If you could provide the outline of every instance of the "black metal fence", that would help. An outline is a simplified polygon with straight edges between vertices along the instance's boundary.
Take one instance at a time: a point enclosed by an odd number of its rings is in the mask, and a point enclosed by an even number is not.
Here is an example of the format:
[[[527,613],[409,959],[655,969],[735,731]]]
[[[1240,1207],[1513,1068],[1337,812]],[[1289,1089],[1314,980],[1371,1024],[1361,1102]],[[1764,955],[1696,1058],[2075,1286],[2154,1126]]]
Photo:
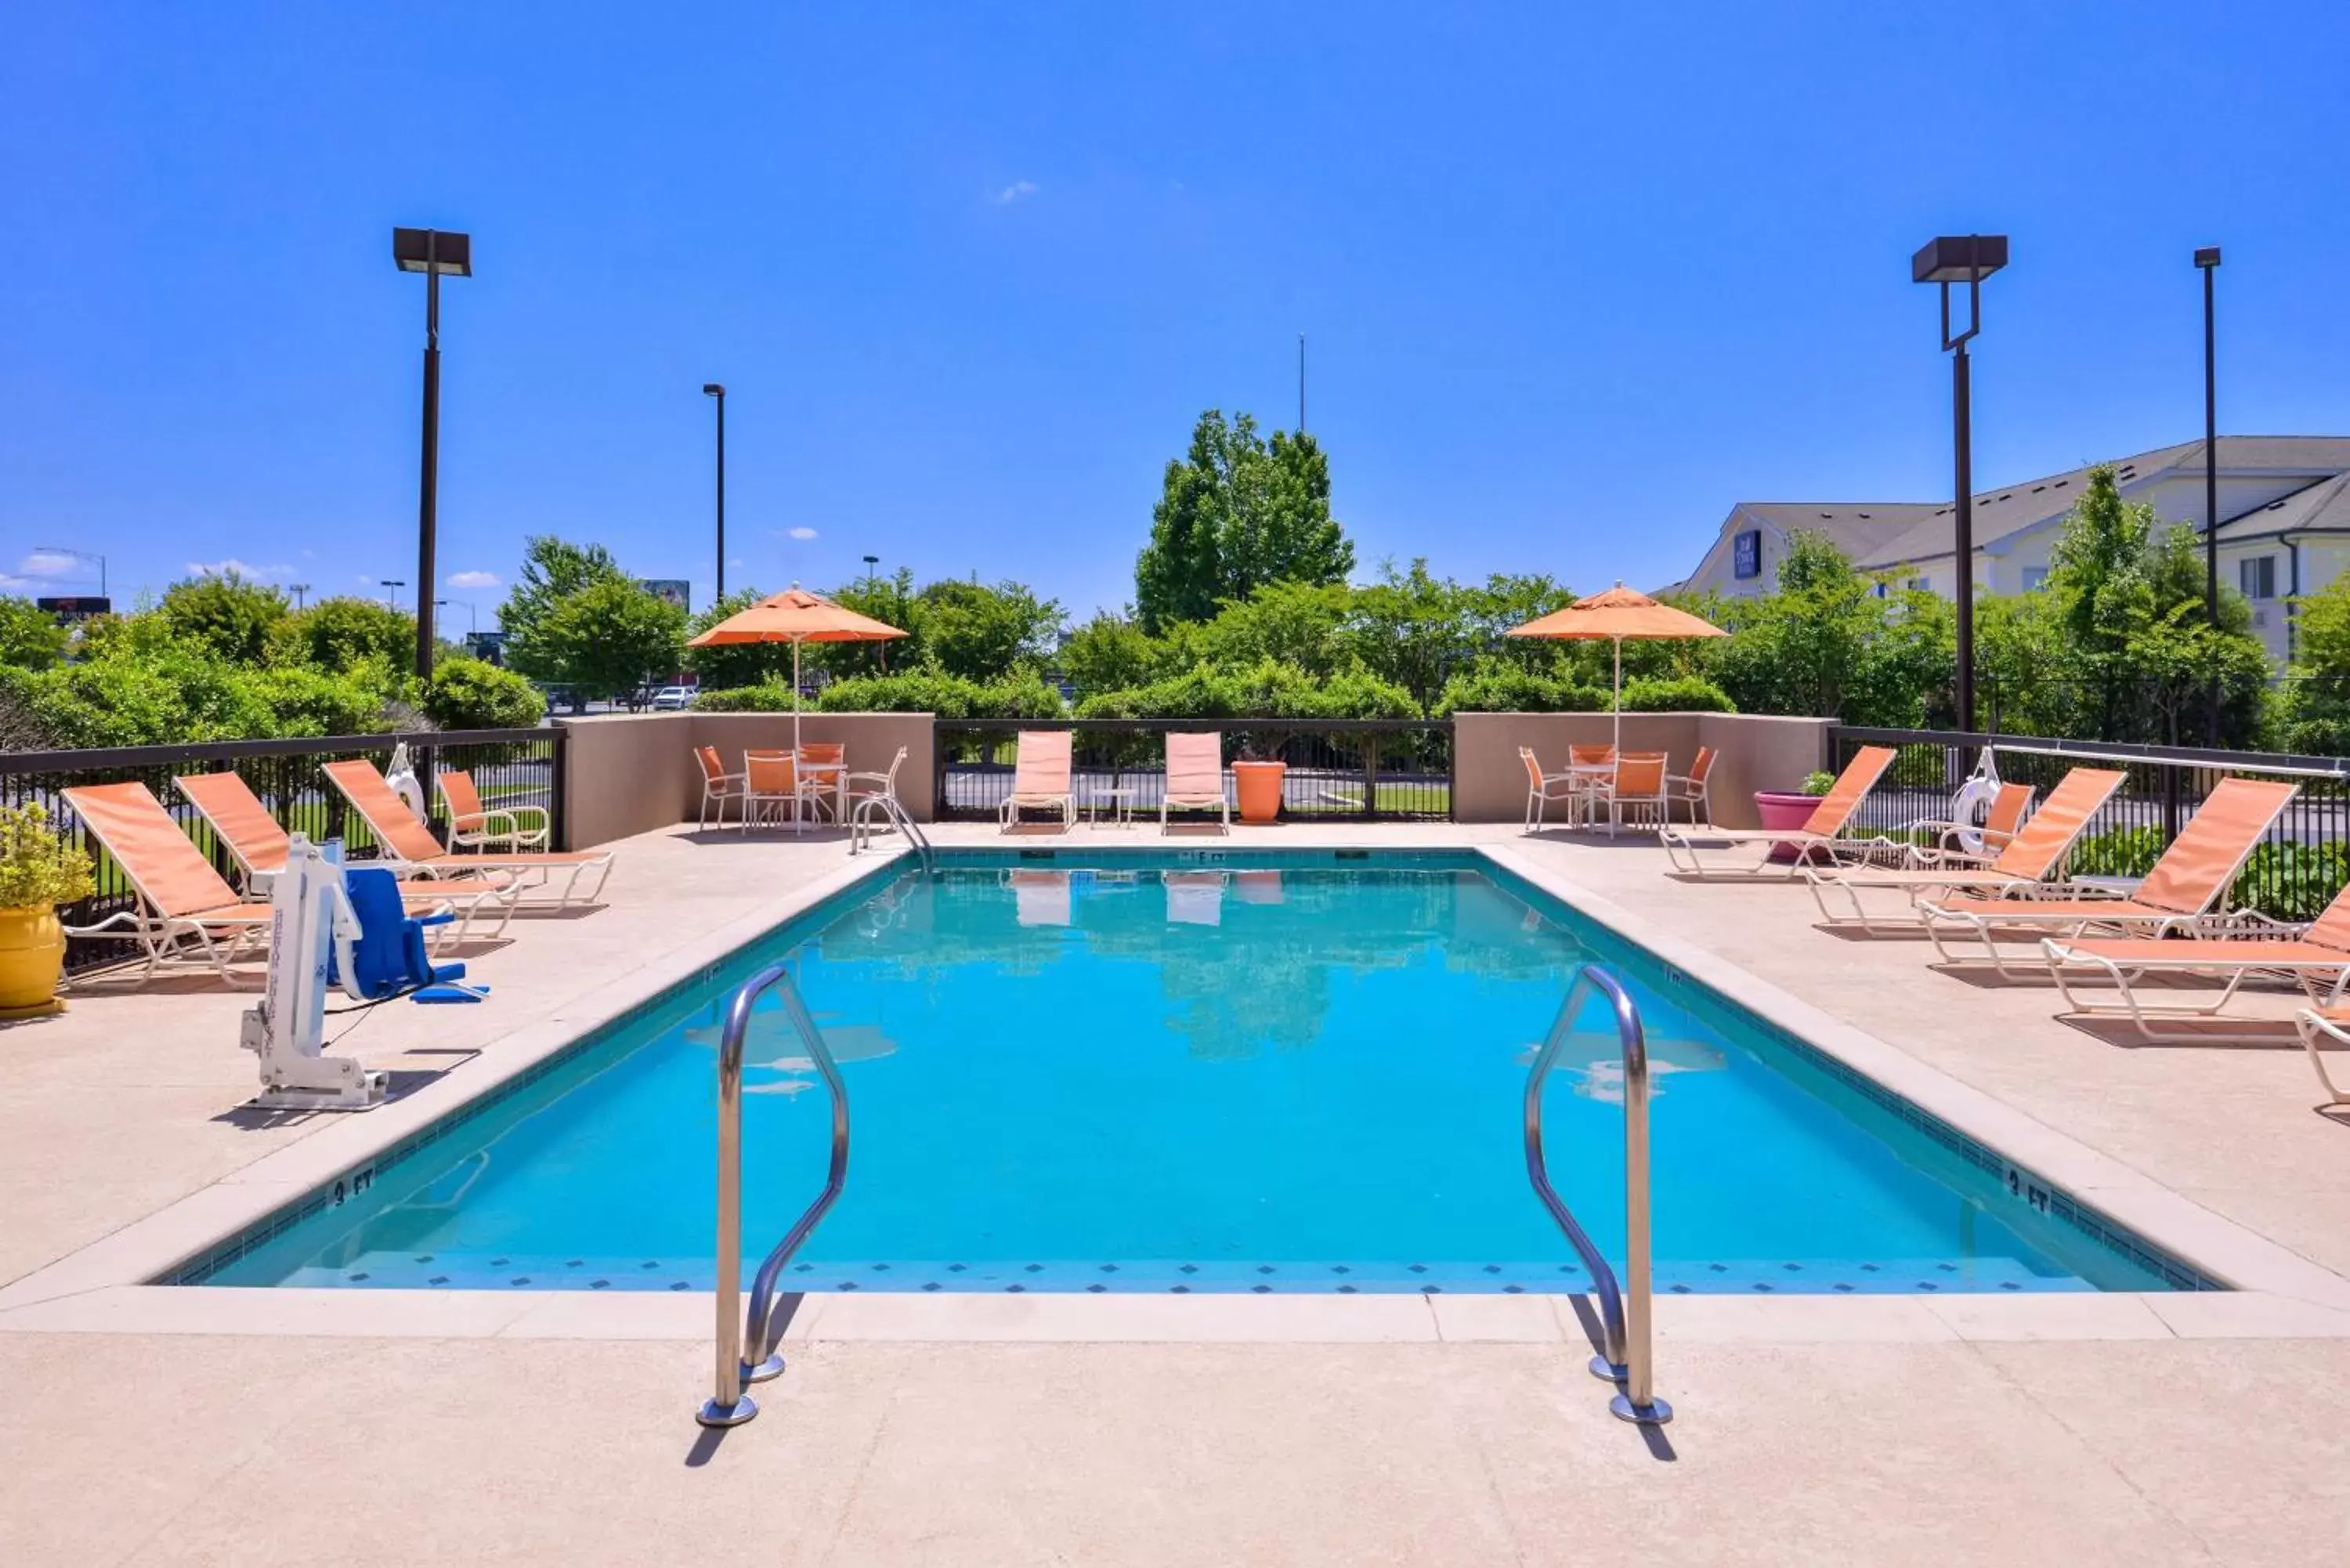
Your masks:
[[[2078,840],[2066,868],[2071,876],[2136,877],[2148,869],[2219,780],[2232,775],[2292,781],[2299,791],[2247,865],[2228,902],[2290,919],[2312,919],[2350,878],[2350,763],[2329,757],[2059,740],[2001,733],[1838,727],[1830,729],[1832,765],[1839,771],[1862,745],[1892,745],[1897,758],[1855,816],[1856,826],[1890,834],[1918,821],[1947,819],[1955,794],[1972,773],[1982,746],[1992,745],[2001,779],[2033,785],[2042,798],[2075,765],[2122,769],[2126,780]]]
[[[0,805],[42,804],[59,831],[84,843],[98,865],[98,892],[62,911],[67,925],[89,925],[135,903],[137,898],[118,867],[83,830],[63,792],[72,787],[130,782],[143,783],[226,877],[235,880],[235,862],[192,805],[172,784],[173,776],[234,770],[286,827],[319,841],[339,840],[355,861],[376,854],[376,839],[319,770],[328,762],[364,757],[385,769],[395,743],[407,742],[416,774],[425,784],[435,834],[446,841],[446,813],[428,781],[436,771],[467,770],[488,808],[533,806],[548,812],[554,845],[566,844],[562,801],[566,730],[546,728],[225,742],[178,746],[0,753]],[[126,940],[76,938],[68,943],[68,971],[75,973],[136,955]]]
[[[1156,816],[1164,797],[1166,736],[1170,732],[1214,732],[1222,734],[1228,798],[1238,804],[1229,764],[1248,758],[1284,763],[1281,816],[1286,820],[1443,820],[1452,815],[1453,727],[1446,721],[1084,720],[1013,723],[941,719],[935,723],[936,813],[942,819],[993,818],[1011,792],[1019,729],[1073,731],[1073,789],[1080,813],[1087,817]]]

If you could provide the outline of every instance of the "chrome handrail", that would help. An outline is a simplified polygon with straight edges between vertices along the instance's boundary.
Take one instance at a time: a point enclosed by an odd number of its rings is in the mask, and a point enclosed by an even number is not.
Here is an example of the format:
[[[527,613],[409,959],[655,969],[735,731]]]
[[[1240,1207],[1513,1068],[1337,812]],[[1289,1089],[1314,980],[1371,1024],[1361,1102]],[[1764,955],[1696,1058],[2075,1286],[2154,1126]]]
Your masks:
[[[705,1427],[731,1427],[751,1420],[759,1409],[743,1386],[780,1375],[785,1363],[772,1349],[771,1321],[775,1286],[781,1271],[839,1197],[845,1181],[849,1145],[848,1102],[837,1065],[784,962],[764,968],[733,994],[718,1054],[716,1373],[714,1396],[697,1410],[696,1419]],[[741,1310],[741,1081],[744,1039],[756,997],[772,987],[779,990],[785,1011],[827,1084],[833,1106],[830,1164],[825,1188],[762,1263],[754,1279],[747,1323]],[[762,1360],[744,1360],[745,1346]]]
[[[1623,1386],[1610,1404],[1611,1412],[1627,1421],[1654,1426],[1671,1420],[1671,1407],[1652,1391],[1650,1216],[1648,1122],[1649,1071],[1641,1021],[1628,992],[1609,971],[1588,962],[1581,967],[1527,1075],[1523,1106],[1525,1154],[1528,1172],[1535,1192],[1594,1278],[1603,1318],[1604,1351],[1589,1364],[1593,1375]],[[1543,1088],[1557,1056],[1569,1036],[1586,987],[1603,992],[1613,1006],[1622,1055],[1625,1122],[1627,1292],[1619,1288],[1615,1272],[1556,1192],[1548,1176],[1544,1152]]]
[[[878,794],[859,799],[852,816],[851,854],[861,852],[871,836],[871,825],[868,812],[877,805],[917,850],[926,877],[935,874],[935,855],[933,846],[903,806],[892,794]]]

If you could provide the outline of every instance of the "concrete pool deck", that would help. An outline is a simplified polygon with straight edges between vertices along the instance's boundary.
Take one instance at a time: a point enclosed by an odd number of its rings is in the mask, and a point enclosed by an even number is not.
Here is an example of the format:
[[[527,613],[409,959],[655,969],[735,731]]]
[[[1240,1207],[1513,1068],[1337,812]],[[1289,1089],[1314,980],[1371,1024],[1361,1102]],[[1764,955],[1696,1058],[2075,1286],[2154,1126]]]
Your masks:
[[[2175,1297],[1675,1298],[1659,1303],[1659,1389],[1680,1407],[1665,1461],[1604,1413],[1605,1387],[1581,1372],[1581,1326],[1551,1298],[807,1297],[792,1324],[794,1369],[761,1391],[767,1416],[713,1446],[686,1418],[708,1376],[708,1297],[164,1290],[128,1282],[188,1224],[218,1231],[262,1189],[333,1174],[334,1149],[514,1070],[665,970],[684,973],[845,870],[837,839],[658,834],[622,842],[608,908],[579,919],[517,920],[512,945],[474,958],[488,1004],[369,1013],[348,1046],[421,1085],[410,1101],[361,1117],[255,1117],[252,1061],[234,1044],[243,995],[215,986],[80,996],[65,1017],[0,1033],[0,1561],[574,1560],[1416,1562],[1835,1557],[1897,1561],[2320,1561],[2350,1544],[2350,1126],[2324,1115],[2299,1046],[2137,1047],[2058,1022],[2047,987],[1981,985],[1928,970],[1922,943],[1828,936],[1800,886],[1690,886],[1666,877],[1654,844],[1443,826],[1240,829],[1232,846],[1489,845],[1677,937],[1976,1093],[1986,1109],[2108,1163],[2172,1227],[2262,1252],[2281,1290]],[[711,1526],[712,1488],[777,1501],[773,1529]],[[1117,850],[1157,842],[1143,829],[1081,829],[1069,843]],[[941,844],[1003,843],[985,827],[943,826]]]

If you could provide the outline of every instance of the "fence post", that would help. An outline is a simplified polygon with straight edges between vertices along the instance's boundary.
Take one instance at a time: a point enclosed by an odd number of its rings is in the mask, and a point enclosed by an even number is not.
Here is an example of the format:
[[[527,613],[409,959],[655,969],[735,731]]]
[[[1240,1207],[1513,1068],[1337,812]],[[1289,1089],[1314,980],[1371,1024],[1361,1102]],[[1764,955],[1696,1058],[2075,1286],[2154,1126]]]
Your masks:
[[[549,807],[549,838],[551,846],[557,850],[570,849],[567,805],[570,732],[567,726],[556,724],[549,727],[553,738]]]
[[[1362,758],[1365,795],[1365,815],[1374,820],[1379,816],[1378,790],[1379,738],[1377,732],[1365,732]]]
[[[1447,754],[1447,820],[1460,822],[1458,804],[1458,763],[1457,729],[1454,720],[1446,719],[1440,728]]]

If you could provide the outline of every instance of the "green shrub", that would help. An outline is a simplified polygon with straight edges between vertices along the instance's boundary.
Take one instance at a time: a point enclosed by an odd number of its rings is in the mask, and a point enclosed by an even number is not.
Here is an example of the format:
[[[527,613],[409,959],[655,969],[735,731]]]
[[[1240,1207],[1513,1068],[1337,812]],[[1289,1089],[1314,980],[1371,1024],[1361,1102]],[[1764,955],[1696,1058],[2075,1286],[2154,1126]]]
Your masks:
[[[2268,842],[2256,847],[2230,891],[2230,907],[2252,909],[2282,921],[2314,921],[2350,878],[2350,853],[2340,840],[2310,845]]]
[[[386,713],[386,700],[391,682],[389,670],[380,664],[364,662],[353,670],[333,672],[302,666],[245,671],[241,677],[255,699],[269,716],[271,735],[293,737],[351,735],[381,732],[392,728]]]
[[[1076,716],[1089,718],[1232,720],[1236,719],[1407,719],[1419,716],[1409,692],[1357,665],[1320,680],[1291,664],[1268,659],[1239,670],[1200,665],[1181,674],[1127,691],[1100,693],[1079,702]]]
[[[814,706],[823,711],[928,711],[944,719],[1021,721],[1065,718],[1067,710],[1057,689],[1035,676],[1014,676],[1001,681],[982,683],[931,670],[837,680],[826,688]],[[782,693],[788,708],[788,688],[777,688]]]
[[[70,638],[57,617],[37,607],[33,600],[20,596],[0,595],[0,665],[36,670],[51,668],[64,653]]]
[[[1806,775],[1799,786],[1798,793],[1806,795],[1819,797],[1825,796],[1831,793],[1835,782],[1835,775],[1824,771],[1814,771]]]
[[[67,842],[49,827],[46,808],[36,801],[14,808],[0,807],[0,909],[70,904],[87,897],[95,889],[91,858],[79,846]]]
[[[1625,711],[1736,713],[1736,706],[1720,686],[1701,677],[1690,676],[1671,679],[1633,679],[1625,685],[1622,706]]]
[[[790,687],[778,683],[767,683],[701,691],[691,704],[694,711],[712,712],[761,712],[789,711],[793,705]]]
[[[2161,831],[2147,826],[2116,829],[2083,838],[2077,843],[2068,863],[2069,874],[2076,876],[2142,877],[2151,869],[2165,846]]]
[[[461,659],[437,664],[422,702],[423,711],[434,723],[450,730],[526,728],[537,725],[545,716],[546,701],[530,680],[515,672],[475,659]]]
[[[1440,719],[1461,711],[1504,712],[1595,711],[1608,708],[1609,694],[1545,674],[1516,662],[1491,658],[1480,659],[1449,678],[1430,711]]]

